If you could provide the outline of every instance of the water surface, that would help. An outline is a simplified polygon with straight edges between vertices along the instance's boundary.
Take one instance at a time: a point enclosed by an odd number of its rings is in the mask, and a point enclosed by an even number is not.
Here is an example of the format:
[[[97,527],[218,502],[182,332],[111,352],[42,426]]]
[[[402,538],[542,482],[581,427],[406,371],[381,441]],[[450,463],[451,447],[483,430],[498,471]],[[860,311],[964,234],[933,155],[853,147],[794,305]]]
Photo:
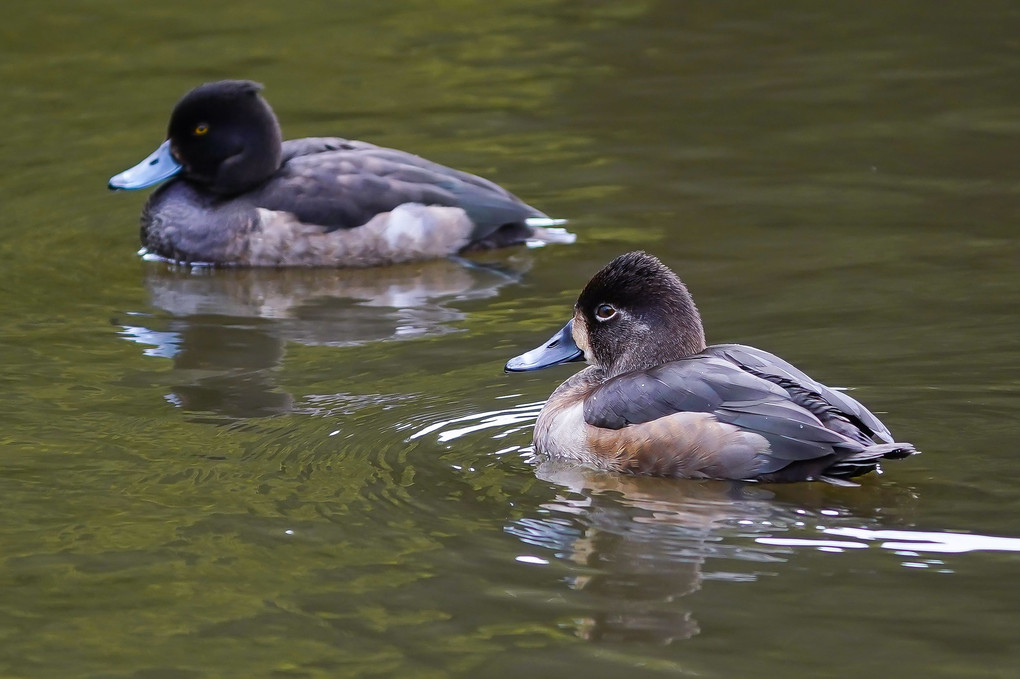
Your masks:
[[[810,3],[543,2],[282,4],[254,1],[239,9],[189,1],[158,7],[52,1],[11,8],[0,31],[3,137],[0,375],[0,675],[15,677],[659,676],[1006,677],[1015,673],[1020,477],[1015,461],[1020,354],[1020,252],[1016,236],[1020,190],[1020,13],[1010,3],[948,4],[905,2],[842,9]],[[552,464],[530,452],[530,430],[543,400],[576,366],[508,377],[502,363],[561,327],[583,282],[614,255],[638,247],[654,252],[684,276],[702,310],[711,342],[740,341],[775,351],[831,385],[847,386],[923,452],[854,488],[693,483],[618,477]],[[198,82],[227,77],[262,81],[287,136],[342,135],[405,149],[492,178],[552,215],[569,217],[578,243],[364,272],[182,271],[137,259],[137,219],[145,194],[107,194],[106,178],[138,161],[160,142],[172,103]]]

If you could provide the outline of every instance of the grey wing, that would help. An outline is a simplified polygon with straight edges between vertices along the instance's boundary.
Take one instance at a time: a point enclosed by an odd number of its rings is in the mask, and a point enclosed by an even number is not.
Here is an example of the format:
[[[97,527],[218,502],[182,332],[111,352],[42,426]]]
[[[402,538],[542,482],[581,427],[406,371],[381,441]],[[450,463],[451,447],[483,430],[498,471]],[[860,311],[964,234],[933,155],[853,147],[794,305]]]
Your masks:
[[[409,153],[339,138],[311,138],[284,142],[284,157],[288,160],[274,177],[251,197],[259,207],[293,213],[302,222],[324,226],[329,230],[358,227],[366,223],[376,214],[388,212],[405,203],[415,203],[463,208],[476,227],[471,240],[484,238],[504,225],[520,223],[530,217],[543,217],[542,213],[523,202],[501,187],[487,180],[434,163]]]
[[[832,455],[836,448],[859,450],[862,444],[828,428],[810,411],[792,401],[786,391],[779,386],[749,373],[723,359],[700,355],[665,364],[649,370],[624,375],[611,379],[592,392],[584,401],[584,419],[590,425],[611,429],[647,422],[678,412],[707,412],[718,420],[761,435],[769,442],[769,463],[760,472],[768,474],[796,461],[811,460]]]
[[[766,351],[748,346],[736,344],[721,344],[708,347],[701,354],[722,358],[757,376],[774,383],[787,390],[793,399],[822,418],[835,416],[843,418],[863,433],[865,437],[874,437],[883,442],[890,443],[894,440],[890,431],[874,414],[858,401],[843,392],[837,391],[815,380],[785,360]],[[825,405],[834,410],[825,413]],[[862,444],[867,439],[861,439]]]

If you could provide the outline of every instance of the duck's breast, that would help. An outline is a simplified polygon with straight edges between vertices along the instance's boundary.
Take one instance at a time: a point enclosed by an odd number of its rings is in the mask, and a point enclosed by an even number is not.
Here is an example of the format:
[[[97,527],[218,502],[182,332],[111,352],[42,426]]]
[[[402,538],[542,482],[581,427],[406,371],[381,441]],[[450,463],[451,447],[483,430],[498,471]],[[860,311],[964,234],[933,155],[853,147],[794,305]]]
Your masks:
[[[255,208],[244,201],[220,198],[178,179],[163,185],[151,195],[142,212],[140,234],[142,244],[149,252],[170,260],[186,263],[204,263],[222,265],[243,264],[247,257],[249,235],[258,229],[260,218]]]
[[[594,369],[588,368],[569,379],[554,392],[540,414],[535,430],[535,449],[554,458],[573,460],[593,467],[627,473],[685,478],[713,478],[748,479],[756,477],[768,462],[769,444],[764,437],[718,420],[712,414],[703,412],[671,412],[637,423],[624,423],[618,427],[597,426],[585,417],[586,406],[600,382]]]

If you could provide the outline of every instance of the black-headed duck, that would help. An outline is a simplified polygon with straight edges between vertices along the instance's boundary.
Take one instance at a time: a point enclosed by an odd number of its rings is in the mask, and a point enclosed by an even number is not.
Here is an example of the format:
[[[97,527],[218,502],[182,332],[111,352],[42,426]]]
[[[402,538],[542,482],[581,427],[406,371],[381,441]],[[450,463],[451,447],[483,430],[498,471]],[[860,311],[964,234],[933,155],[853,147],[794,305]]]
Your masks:
[[[881,459],[901,459],[917,452],[911,444],[895,442],[887,427],[859,402],[816,381],[786,361],[760,349],[736,344],[706,346],[702,321],[691,295],[677,275],[653,256],[637,251],[617,257],[590,280],[577,299],[572,320],[545,344],[507,362],[507,371],[526,371],[582,359],[591,364],[559,385],[540,412],[533,437],[538,452],[608,470],[671,477],[752,480],[767,482],[818,480],[847,485],[846,479],[875,470]]]
[[[151,195],[140,218],[143,250],[156,257],[183,263],[202,263],[223,266],[370,266],[443,257],[466,251],[529,242],[573,242],[573,235],[554,227],[564,221],[552,219],[489,180],[439,165],[409,153],[342,138],[308,138],[284,141],[274,112],[260,95],[261,85],[248,81],[222,81],[204,84],[186,94],[172,110],[166,141],[142,163],[110,179],[110,189],[139,189],[173,178]]]

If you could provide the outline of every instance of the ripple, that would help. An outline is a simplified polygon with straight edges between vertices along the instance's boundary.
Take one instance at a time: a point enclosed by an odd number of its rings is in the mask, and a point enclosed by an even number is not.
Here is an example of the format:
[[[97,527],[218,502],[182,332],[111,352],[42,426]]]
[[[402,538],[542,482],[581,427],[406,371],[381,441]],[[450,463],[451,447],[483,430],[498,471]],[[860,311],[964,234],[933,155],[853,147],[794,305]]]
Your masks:
[[[859,528],[837,527],[821,529],[828,535],[856,538],[867,541],[881,541],[877,547],[905,554],[920,552],[959,554],[980,551],[1020,552],[1020,539],[1013,538],[972,534],[894,530],[874,530]],[[796,547],[866,549],[873,545],[866,542],[833,541],[821,539],[797,539],[766,537],[755,540],[762,544]]]
[[[407,440],[414,440],[438,432],[437,438],[438,442],[449,442],[479,431],[490,429],[500,430],[490,438],[499,439],[531,427],[537,418],[545,401],[520,404],[508,409],[495,410],[469,414],[433,423],[413,432]]]

